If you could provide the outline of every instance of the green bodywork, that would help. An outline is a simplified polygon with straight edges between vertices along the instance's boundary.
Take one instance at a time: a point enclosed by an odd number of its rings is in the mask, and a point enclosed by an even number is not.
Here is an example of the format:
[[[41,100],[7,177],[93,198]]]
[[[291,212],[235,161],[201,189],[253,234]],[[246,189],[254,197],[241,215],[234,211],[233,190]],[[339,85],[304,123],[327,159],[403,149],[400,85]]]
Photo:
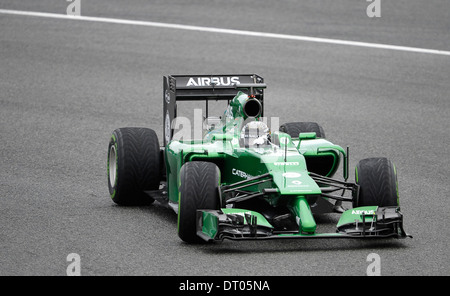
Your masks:
[[[310,177],[306,159],[321,158],[327,161],[327,177],[334,176],[339,166],[341,155],[345,156],[345,149],[324,139],[316,138],[315,133],[300,134],[298,138],[292,138],[288,134],[280,132],[272,132],[271,139],[278,138],[277,144],[273,144],[259,148],[243,148],[240,144],[241,131],[243,124],[249,120],[261,120],[261,118],[247,118],[243,109],[245,104],[250,97],[242,92],[238,92],[223,115],[220,124],[210,131],[206,131],[204,138],[200,140],[184,141],[171,141],[165,148],[165,161],[167,177],[167,187],[169,202],[178,204],[179,192],[179,173],[181,168],[186,162],[195,161],[206,161],[215,163],[219,167],[221,174],[221,185],[228,185],[268,173],[273,181],[257,184],[246,188],[247,191],[261,192],[268,187],[277,191],[263,198],[272,206],[286,206],[296,218],[300,233],[309,234],[314,234],[316,230],[316,223],[313,217],[311,206],[322,193],[320,186]],[[205,216],[206,225],[212,225],[209,230],[204,230],[209,235],[214,233],[214,219]],[[270,224],[264,219],[258,218],[259,223]],[[347,168],[344,168],[344,177],[347,173]],[[231,211],[225,208],[221,211]]]
[[[323,131],[317,123],[299,122],[288,123],[268,134],[268,126],[257,122],[264,122],[264,90],[266,86],[262,77],[256,74],[226,74],[222,75],[169,75],[163,77],[163,111],[164,116],[163,143],[164,167],[159,190],[148,192],[151,197],[167,205],[178,213],[178,234],[184,241],[194,241],[199,237],[206,241],[255,239],[390,237],[402,238],[410,236],[403,231],[403,216],[398,206],[371,206],[379,202],[365,199],[364,188],[357,182],[348,182],[348,150],[325,139]],[[177,116],[178,101],[205,101],[205,117],[202,136],[191,140],[175,140],[173,121]],[[182,187],[180,172],[186,173],[182,165],[195,161],[214,163],[219,170],[214,170],[216,184],[192,184],[186,192],[179,192]],[[317,215],[331,212],[342,213],[334,233],[321,233],[316,222]],[[221,117],[209,116],[209,105],[210,101],[227,101],[228,105]],[[189,198],[190,204],[186,212],[184,200],[179,204],[179,198]],[[214,167],[209,164],[189,164],[189,167]],[[353,209],[347,210],[343,207],[343,202],[352,203]],[[342,177],[336,178],[336,172],[342,166]],[[207,172],[198,170],[199,175]]]

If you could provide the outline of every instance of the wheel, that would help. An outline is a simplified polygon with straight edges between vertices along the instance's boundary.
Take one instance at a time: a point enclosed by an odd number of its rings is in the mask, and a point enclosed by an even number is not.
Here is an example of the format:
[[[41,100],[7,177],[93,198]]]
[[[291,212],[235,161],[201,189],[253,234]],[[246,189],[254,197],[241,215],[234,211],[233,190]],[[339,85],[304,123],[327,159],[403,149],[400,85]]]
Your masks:
[[[113,132],[108,148],[107,171],[109,192],[111,197],[114,202],[120,205],[147,205],[153,203],[154,200],[143,191],[158,190],[160,182],[160,168],[161,162],[159,141],[156,134],[153,130],[145,128],[131,128],[119,128]]]
[[[219,189],[220,183],[220,170],[214,163],[195,161],[184,164],[180,171],[180,192],[178,204],[178,234],[181,239],[188,243],[199,243],[204,241],[196,235],[196,213],[197,209],[211,209],[216,210],[220,209],[220,193]]]
[[[398,185],[396,169],[392,162],[386,158],[369,158],[359,161],[356,167],[355,172],[356,183],[360,185],[359,195],[359,199],[353,201],[353,207],[370,206],[378,206],[382,207],[387,206],[398,206],[399,202]]]
[[[288,134],[293,138],[297,138],[299,137],[299,133],[306,132],[315,132],[317,138],[325,138],[325,134],[323,128],[318,124],[314,122],[292,122],[290,123],[286,123],[280,126],[280,131]]]

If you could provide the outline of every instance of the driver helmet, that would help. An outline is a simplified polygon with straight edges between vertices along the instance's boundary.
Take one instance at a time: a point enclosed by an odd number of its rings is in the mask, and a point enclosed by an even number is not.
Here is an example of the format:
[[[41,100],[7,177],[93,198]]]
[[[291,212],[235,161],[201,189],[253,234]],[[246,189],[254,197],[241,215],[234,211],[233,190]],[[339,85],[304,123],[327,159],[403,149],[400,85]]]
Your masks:
[[[264,122],[260,121],[251,121],[244,125],[241,132],[241,143],[243,143],[243,146],[247,148],[258,147],[269,144],[270,140],[270,130],[268,126]]]

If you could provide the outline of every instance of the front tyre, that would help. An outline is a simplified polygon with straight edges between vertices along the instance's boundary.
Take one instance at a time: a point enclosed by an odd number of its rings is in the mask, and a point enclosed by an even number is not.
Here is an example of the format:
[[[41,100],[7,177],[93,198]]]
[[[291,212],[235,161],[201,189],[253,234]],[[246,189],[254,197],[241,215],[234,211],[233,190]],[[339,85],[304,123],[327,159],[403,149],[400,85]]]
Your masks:
[[[396,169],[392,162],[386,158],[369,158],[359,161],[356,167],[355,172],[356,183],[360,185],[359,196],[358,200],[353,200],[353,207],[370,206],[378,206],[382,207],[389,206],[399,206],[399,202],[398,185]]]
[[[206,162],[195,161],[185,163],[180,170],[180,182],[178,208],[178,234],[181,239],[188,243],[199,243],[204,241],[196,235],[196,211],[199,209],[209,209],[216,210],[220,209],[220,170],[214,163]]]
[[[160,182],[160,167],[161,163],[159,142],[156,134],[152,129],[128,127],[118,129],[113,132],[108,147],[107,171],[109,192],[111,197],[114,202],[120,205],[147,205],[153,203],[154,200],[143,191],[158,190]]]

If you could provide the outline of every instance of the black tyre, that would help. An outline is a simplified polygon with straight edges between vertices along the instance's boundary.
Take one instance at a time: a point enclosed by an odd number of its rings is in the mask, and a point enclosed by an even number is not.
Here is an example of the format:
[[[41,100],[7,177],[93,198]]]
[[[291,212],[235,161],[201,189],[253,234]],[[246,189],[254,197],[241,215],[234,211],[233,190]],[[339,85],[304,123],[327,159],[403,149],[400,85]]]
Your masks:
[[[159,189],[160,181],[160,167],[161,163],[159,142],[156,134],[152,129],[128,127],[130,128],[121,128],[114,131],[108,146],[108,155],[107,166],[108,184],[110,195],[113,201],[120,205],[147,205],[153,203],[154,200],[143,191],[154,190]]]
[[[318,124],[314,122],[292,122],[290,123],[286,123],[280,126],[280,131],[288,134],[293,138],[297,138],[299,137],[299,133],[314,132],[316,133],[316,137],[319,138],[325,138],[325,134],[323,128]]]
[[[353,201],[353,207],[368,206],[399,206],[398,184],[396,170],[396,169],[392,162],[386,158],[367,158],[369,159],[364,159],[358,162],[355,172],[356,183],[360,185],[359,199]]]
[[[197,209],[220,209],[220,195],[219,191],[220,181],[220,171],[215,164],[207,162],[193,161],[184,164],[180,171],[180,193],[178,205],[178,234],[181,239],[188,243],[199,243],[204,241],[196,235],[196,213]]]

